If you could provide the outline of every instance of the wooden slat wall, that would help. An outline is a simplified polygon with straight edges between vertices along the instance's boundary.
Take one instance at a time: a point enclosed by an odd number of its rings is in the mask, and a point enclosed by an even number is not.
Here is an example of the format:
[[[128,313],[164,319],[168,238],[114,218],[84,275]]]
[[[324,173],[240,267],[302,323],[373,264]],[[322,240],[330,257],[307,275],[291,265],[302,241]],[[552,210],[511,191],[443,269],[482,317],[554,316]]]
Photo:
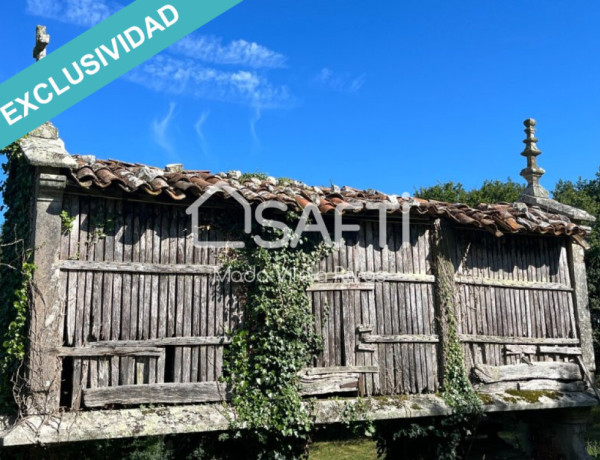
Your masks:
[[[459,234],[459,242],[456,253],[456,260],[459,265],[458,274],[465,281],[472,277],[480,279],[524,282],[553,283],[553,289],[475,285],[466,282],[458,283],[459,297],[459,334],[509,337],[560,338],[577,338],[577,333],[567,256],[566,239],[545,237],[515,236],[510,235],[498,238],[481,231],[462,230]],[[518,363],[521,357],[517,355],[507,355],[503,344],[477,343],[464,343],[468,368],[479,362],[497,366]],[[547,354],[542,356],[531,356],[531,360],[564,360],[564,356]]]
[[[97,270],[73,270],[61,272],[68,286],[65,307],[64,345],[80,347],[99,341],[138,340],[171,337],[204,336],[222,336],[240,322],[239,305],[233,300],[231,284],[217,282],[211,275],[126,273]],[[189,219],[183,207],[157,206],[113,200],[100,200],[66,194],[64,208],[72,216],[76,216],[72,230],[64,233],[61,254],[63,259],[93,262],[127,262],[161,264],[217,264],[215,250],[199,249],[193,246]],[[215,381],[221,374],[223,345],[175,346],[167,352],[170,367],[166,368],[165,358],[156,357],[105,357],[73,358],[72,375],[73,387],[72,406],[79,407],[81,388],[89,388],[146,383]],[[213,238],[219,237],[211,230]]]
[[[361,377],[361,390],[366,394],[393,394],[434,392],[438,389],[437,362],[437,347],[435,343],[377,343],[372,346],[372,351],[357,351],[350,355],[343,352],[360,345],[360,337],[355,333],[359,325],[373,325],[373,333],[380,336],[435,335],[435,327],[432,283],[383,280],[375,275],[401,273],[431,275],[430,234],[428,225],[411,225],[411,246],[402,249],[401,223],[389,223],[387,230],[387,248],[379,248],[378,222],[362,221],[359,233],[349,233],[346,237],[346,244],[322,261],[319,268],[320,273],[347,272],[357,277],[364,272],[373,273],[375,290],[329,291],[313,292],[313,302],[319,330],[324,339],[324,350],[317,360],[317,366],[379,365],[380,374],[366,374]]]
[[[206,270],[219,264],[216,251],[193,246],[189,219],[184,207],[65,195],[64,208],[75,219],[72,230],[64,233],[61,245],[61,259],[77,261],[61,271],[67,291],[64,322],[64,346],[81,348],[93,342],[160,339],[183,337],[221,337],[241,324],[243,319],[235,285],[218,281]],[[402,247],[400,222],[388,222],[386,248],[380,248],[377,221],[361,220],[359,232],[345,234],[345,243],[319,264],[318,271],[329,275],[319,279],[318,289],[311,291],[317,331],[323,336],[324,349],[313,365],[320,367],[377,366],[380,372],[362,372],[359,382],[360,393],[369,395],[437,392],[440,388],[437,357],[438,349],[431,261],[431,227],[426,223],[411,223],[410,245]],[[464,341],[468,369],[476,363],[493,365],[516,364],[520,356],[506,354],[504,345],[481,337],[577,338],[577,334],[565,239],[516,236],[497,238],[482,231],[460,230],[456,253],[459,329]],[[224,345],[211,340],[204,344],[160,345],[167,353],[143,355],[71,356],[72,366],[66,366],[67,379],[72,381],[71,407],[80,407],[82,390],[136,384],[213,382],[221,376]],[[201,234],[204,240],[223,239],[212,226],[204,227]],[[201,210],[200,223],[217,219],[219,211]],[[531,360],[563,360],[565,355],[530,356]],[[117,263],[134,264],[120,271]],[[330,275],[337,272],[345,274],[339,279]],[[81,264],[100,263],[91,269]],[[178,269],[163,271],[162,266]],[[520,281],[520,288],[510,285]]]

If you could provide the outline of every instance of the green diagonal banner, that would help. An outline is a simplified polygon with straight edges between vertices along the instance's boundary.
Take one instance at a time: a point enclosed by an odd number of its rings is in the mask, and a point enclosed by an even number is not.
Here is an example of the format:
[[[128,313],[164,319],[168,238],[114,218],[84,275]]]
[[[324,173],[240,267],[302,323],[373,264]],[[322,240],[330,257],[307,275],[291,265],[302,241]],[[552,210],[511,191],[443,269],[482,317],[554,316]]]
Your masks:
[[[0,147],[8,145],[127,72],[242,1],[238,0],[136,0],[131,4],[0,85]]]

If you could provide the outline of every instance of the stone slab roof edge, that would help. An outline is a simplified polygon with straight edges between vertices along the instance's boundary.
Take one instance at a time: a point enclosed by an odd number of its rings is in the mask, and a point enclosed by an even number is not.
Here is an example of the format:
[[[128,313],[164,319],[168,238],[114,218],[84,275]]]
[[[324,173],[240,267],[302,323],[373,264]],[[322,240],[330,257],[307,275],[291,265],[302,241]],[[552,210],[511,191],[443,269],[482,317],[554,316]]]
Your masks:
[[[542,209],[548,212],[558,213],[566,216],[575,221],[591,222],[595,222],[596,218],[585,210],[561,203],[553,199],[544,197],[538,197],[524,194],[519,197],[518,201],[531,205],[540,207]]]
[[[60,168],[67,168],[71,169],[76,167],[77,163],[74,157],[69,154],[65,147],[64,143],[59,137],[57,128],[50,122],[47,122],[42,125],[31,132],[26,136],[18,141],[19,144],[27,160],[32,166]]]

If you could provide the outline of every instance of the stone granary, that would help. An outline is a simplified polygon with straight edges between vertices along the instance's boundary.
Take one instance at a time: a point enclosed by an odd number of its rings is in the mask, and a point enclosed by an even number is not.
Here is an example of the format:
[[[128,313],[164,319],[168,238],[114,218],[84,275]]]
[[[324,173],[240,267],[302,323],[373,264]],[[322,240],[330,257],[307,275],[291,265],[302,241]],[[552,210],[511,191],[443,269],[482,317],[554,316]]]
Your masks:
[[[346,398],[403,395],[401,402],[375,398],[370,418],[415,418],[448,413],[448,409],[439,397],[441,349],[445,339],[441,326],[440,291],[449,292],[456,307],[458,331],[467,368],[478,391],[487,394],[485,411],[541,411],[554,415],[558,409],[570,408],[585,419],[585,409],[597,404],[592,382],[595,368],[583,256],[591,215],[550,199],[540,184],[533,120],[525,120],[526,191],[518,202],[471,206],[410,198],[410,245],[402,245],[401,207],[387,216],[387,247],[379,246],[379,229],[368,203],[407,201],[396,196],[344,187],[312,187],[299,182],[240,177],[238,172],[215,174],[169,165],[165,169],[68,154],[53,125],[45,124],[19,143],[35,181],[32,244],[36,266],[28,362],[31,371],[29,416],[1,434],[3,445],[167,433],[227,429],[227,420],[219,403],[226,393],[218,382],[229,335],[243,320],[243,307],[236,296],[236,284],[213,277],[219,268],[218,250],[195,247],[187,208],[213,184],[225,184],[254,206],[266,200],[276,200],[298,210],[315,203],[326,221],[340,201],[356,207],[344,217],[361,228],[317,267],[322,277],[309,288],[318,331],[326,347],[303,378],[306,395],[317,395],[318,424],[339,421],[338,401],[326,396],[343,394]],[[221,213],[242,213],[238,201],[217,192],[197,216],[201,225],[215,221]],[[543,390],[537,398],[504,397],[509,390]],[[203,230],[205,240],[225,238],[217,229]],[[135,408],[149,403],[162,405],[156,410]],[[60,213],[73,219],[66,231]],[[450,275],[435,264],[449,264]]]
[[[439,396],[444,345],[447,340],[445,298],[453,305],[465,367],[484,403],[484,412],[544,417],[547,432],[555,434],[555,449],[572,456],[589,410],[598,402],[593,382],[595,368],[584,259],[590,214],[552,200],[538,181],[545,171],[538,166],[534,119],[527,119],[524,152],[528,165],[521,173],[528,185],[518,202],[471,206],[390,195],[347,187],[314,187],[296,181],[242,176],[237,172],[214,174],[177,165],[160,168],[69,154],[50,122],[18,142],[33,179],[31,224],[35,288],[30,316],[27,413],[19,420],[4,418],[0,439],[3,446],[176,433],[227,430],[229,418],[222,404],[227,392],[219,381],[229,336],[243,321],[243,308],[235,283],[214,276],[219,270],[218,250],[194,245],[192,220],[185,210],[215,184],[224,184],[254,207],[270,199],[297,210],[315,204],[326,222],[331,222],[335,207],[343,202],[354,206],[343,217],[360,228],[346,237],[343,244],[315,268],[322,275],[309,289],[317,332],[323,337],[324,350],[300,378],[305,396],[317,396],[314,415],[318,424],[340,422],[344,406],[368,397],[370,420],[412,419],[449,414],[451,410]],[[211,225],[223,215],[242,215],[241,204],[227,193],[215,193],[197,213],[201,240],[227,240],[227,235]],[[387,246],[380,246],[376,212],[367,205],[383,202],[399,205],[387,215]],[[409,244],[402,244],[402,203],[410,207]]]

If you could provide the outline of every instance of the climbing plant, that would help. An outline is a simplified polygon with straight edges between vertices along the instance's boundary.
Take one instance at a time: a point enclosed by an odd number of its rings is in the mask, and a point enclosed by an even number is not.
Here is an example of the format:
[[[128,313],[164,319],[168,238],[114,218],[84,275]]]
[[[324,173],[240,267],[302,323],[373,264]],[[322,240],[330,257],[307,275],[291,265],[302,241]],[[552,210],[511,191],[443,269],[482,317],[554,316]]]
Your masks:
[[[14,390],[21,378],[20,369],[27,350],[27,313],[30,302],[31,282],[35,266],[31,263],[30,238],[30,218],[33,190],[33,171],[26,161],[17,142],[2,149],[5,159],[2,168],[6,179],[0,187],[2,193],[4,217],[0,239],[0,277],[2,281],[0,288],[0,404],[4,410],[15,409],[14,400]]]
[[[312,425],[310,413],[303,403],[299,390],[299,371],[308,366],[322,348],[322,340],[315,330],[315,319],[312,313],[310,299],[306,291],[312,281],[312,275],[315,265],[330,250],[316,240],[305,238],[295,249],[287,245],[278,249],[259,248],[253,241],[246,242],[246,247],[231,254],[225,268],[229,273],[236,272],[247,275],[242,298],[244,313],[243,325],[234,333],[232,342],[225,354],[223,379],[231,393],[231,405],[235,412],[235,419],[231,422],[235,437],[245,437],[249,458],[300,458],[304,456]],[[277,230],[262,228],[264,239],[282,236]]]
[[[392,426],[379,425],[378,449],[380,453],[391,459],[408,455],[412,458],[435,458],[452,460],[464,457],[468,446],[467,440],[474,432],[482,413],[482,403],[467,375],[462,345],[458,333],[456,314],[456,303],[454,283],[454,268],[449,253],[454,249],[449,234],[445,233],[442,224],[438,222],[434,226],[434,266],[436,278],[436,302],[438,306],[438,327],[443,338],[441,354],[443,361],[442,386],[441,397],[452,412],[450,415],[428,420],[423,423],[409,423]]]

